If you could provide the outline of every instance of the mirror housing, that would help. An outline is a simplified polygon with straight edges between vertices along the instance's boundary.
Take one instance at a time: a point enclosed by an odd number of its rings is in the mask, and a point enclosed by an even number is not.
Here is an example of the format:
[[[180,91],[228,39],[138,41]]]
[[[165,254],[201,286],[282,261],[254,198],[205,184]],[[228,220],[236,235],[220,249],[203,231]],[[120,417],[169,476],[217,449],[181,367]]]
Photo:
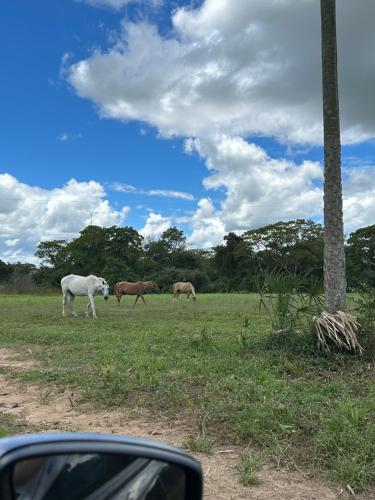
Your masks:
[[[128,498],[120,493],[131,489],[132,499],[154,498],[180,500],[201,500],[203,488],[202,469],[200,463],[183,451],[160,442],[145,439],[101,434],[77,433],[45,433],[47,434],[24,435],[0,439],[0,499],[5,500],[12,500],[16,498],[15,489],[15,481],[25,481],[20,479],[25,468],[29,473],[36,474],[36,470],[52,458],[56,461],[75,456],[81,466],[84,458],[89,465],[80,469],[80,483],[85,481],[85,471],[94,470],[92,465],[102,458],[115,460],[117,469],[93,490],[92,487],[89,495],[74,497],[96,500]],[[154,489],[145,491],[167,491],[172,478],[175,482],[175,487],[170,486],[171,496],[143,496],[143,485],[151,484]],[[64,496],[60,500],[74,498],[69,493],[68,481],[64,481]],[[158,488],[153,486],[158,482]]]

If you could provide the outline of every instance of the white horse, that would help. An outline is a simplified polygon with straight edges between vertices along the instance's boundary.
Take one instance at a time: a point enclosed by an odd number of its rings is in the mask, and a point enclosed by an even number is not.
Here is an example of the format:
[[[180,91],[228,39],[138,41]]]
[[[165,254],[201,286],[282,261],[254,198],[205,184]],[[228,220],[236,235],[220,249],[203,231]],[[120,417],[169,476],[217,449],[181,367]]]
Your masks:
[[[86,316],[89,317],[89,311],[91,307],[93,317],[97,318],[95,310],[94,296],[101,292],[102,292],[105,300],[108,300],[109,290],[109,285],[104,278],[94,276],[93,274],[86,277],[72,274],[61,278],[61,285],[63,296],[63,304],[62,315],[65,316],[65,308],[70,309],[72,314],[75,316],[77,315],[74,307],[74,300],[76,295],[81,296],[88,296],[88,302],[86,308]]]

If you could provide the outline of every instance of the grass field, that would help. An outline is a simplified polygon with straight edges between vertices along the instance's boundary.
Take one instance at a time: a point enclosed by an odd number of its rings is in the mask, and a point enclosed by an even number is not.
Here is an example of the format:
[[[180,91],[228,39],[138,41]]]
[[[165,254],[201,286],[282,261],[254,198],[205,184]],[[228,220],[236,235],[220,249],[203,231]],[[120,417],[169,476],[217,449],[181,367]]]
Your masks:
[[[180,299],[180,303],[173,304],[169,295],[148,295],[146,308],[141,303],[134,307],[132,298],[124,298],[119,308],[112,297],[106,304],[100,296],[96,298],[98,320],[87,319],[84,315],[85,299],[77,299],[78,318],[61,318],[61,297],[35,296],[0,296],[0,345],[17,350],[31,349],[34,357],[42,362],[40,366],[20,375],[26,381],[50,382],[73,385],[80,390],[83,399],[96,405],[109,406],[143,407],[166,414],[182,414],[195,421],[197,432],[195,446],[209,447],[210,443],[234,443],[254,447],[260,454],[274,457],[282,463],[292,462],[318,470],[339,484],[348,484],[358,490],[375,486],[375,401],[374,364],[356,357],[337,354],[327,357],[317,352],[313,336],[309,334],[286,338],[270,336],[268,319],[259,308],[259,296],[243,294],[199,295],[195,305]]]

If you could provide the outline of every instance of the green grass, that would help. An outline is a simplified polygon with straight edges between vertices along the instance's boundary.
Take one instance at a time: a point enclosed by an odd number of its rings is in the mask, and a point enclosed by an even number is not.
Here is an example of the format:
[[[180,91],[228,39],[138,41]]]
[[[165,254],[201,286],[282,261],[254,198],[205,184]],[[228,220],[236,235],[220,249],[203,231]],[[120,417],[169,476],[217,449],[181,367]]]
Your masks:
[[[338,354],[327,357],[316,351],[316,341],[311,333],[288,336],[270,336],[267,317],[259,308],[259,296],[247,294],[199,295],[195,305],[182,300],[174,305],[169,295],[150,295],[146,296],[147,305],[133,306],[133,299],[123,298],[121,306],[116,306],[113,298],[106,304],[101,296],[96,298],[98,320],[84,318],[85,299],[77,300],[78,318],[61,318],[61,297],[31,296],[0,296],[0,344],[20,351],[31,349],[34,357],[41,361],[41,366],[20,375],[25,381],[55,382],[79,388],[84,400],[103,407],[124,406],[129,408],[142,407],[166,414],[182,414],[198,423],[204,419],[205,435],[209,442],[238,444],[267,450],[268,457],[285,448],[295,463],[322,471],[338,483],[351,485],[354,489],[371,488],[375,483],[375,456],[374,443],[375,399],[374,366],[354,356]]]

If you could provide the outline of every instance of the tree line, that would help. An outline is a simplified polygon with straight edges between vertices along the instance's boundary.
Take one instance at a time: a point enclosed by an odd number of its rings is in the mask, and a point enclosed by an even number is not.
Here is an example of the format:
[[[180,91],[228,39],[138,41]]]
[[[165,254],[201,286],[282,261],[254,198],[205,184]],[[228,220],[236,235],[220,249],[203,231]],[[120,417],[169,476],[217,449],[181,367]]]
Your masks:
[[[0,283],[6,284],[31,282],[44,288],[58,288],[62,276],[73,273],[83,275],[94,274],[106,278],[112,286],[118,281],[155,280],[162,291],[169,291],[172,283],[178,281],[191,281],[199,292],[226,292],[257,291],[267,273],[276,271],[301,278],[307,282],[312,279],[323,280],[323,227],[312,220],[300,219],[286,222],[280,222],[244,232],[241,236],[231,232],[225,236],[223,243],[209,250],[188,248],[185,233],[176,227],[168,228],[158,239],[150,240],[143,238],[134,228],[113,226],[108,228],[90,225],[81,231],[78,237],[69,241],[63,240],[43,241],[39,243],[35,254],[41,261],[39,267],[29,263],[7,263],[0,260]],[[375,224],[352,232],[346,242],[347,278],[349,289],[355,289],[364,284],[375,288]]]

